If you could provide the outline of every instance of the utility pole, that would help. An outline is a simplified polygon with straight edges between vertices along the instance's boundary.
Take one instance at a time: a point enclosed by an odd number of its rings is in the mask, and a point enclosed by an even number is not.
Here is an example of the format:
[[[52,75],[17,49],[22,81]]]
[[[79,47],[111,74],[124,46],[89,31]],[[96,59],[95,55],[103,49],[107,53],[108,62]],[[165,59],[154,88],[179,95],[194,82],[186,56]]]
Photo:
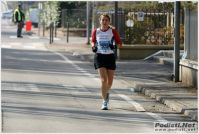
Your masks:
[[[180,1],[176,1],[174,6],[175,22],[175,29],[174,33],[175,31],[174,37],[175,35],[174,41],[175,39],[174,51],[175,55],[174,53],[174,80],[175,82],[179,82],[179,69],[180,53]]]
[[[115,3],[115,19],[114,17],[115,21],[114,19],[115,23],[115,28],[118,29],[118,1],[115,1],[114,5]]]
[[[114,19],[115,23],[115,27],[119,32],[118,25],[118,1],[115,1],[115,21]],[[118,53],[117,49],[117,45],[115,43],[115,49],[114,53],[117,60],[118,54],[116,53]]]
[[[38,4],[39,13],[38,20],[39,18],[38,25],[38,35],[40,36],[41,23],[40,14],[41,13],[43,9],[41,8],[43,8],[42,5],[43,5],[40,1]]]
[[[87,36],[87,44],[91,43],[90,42],[90,3],[91,2],[87,1],[87,15],[86,13],[87,17],[87,24],[86,22],[87,26],[86,34]]]

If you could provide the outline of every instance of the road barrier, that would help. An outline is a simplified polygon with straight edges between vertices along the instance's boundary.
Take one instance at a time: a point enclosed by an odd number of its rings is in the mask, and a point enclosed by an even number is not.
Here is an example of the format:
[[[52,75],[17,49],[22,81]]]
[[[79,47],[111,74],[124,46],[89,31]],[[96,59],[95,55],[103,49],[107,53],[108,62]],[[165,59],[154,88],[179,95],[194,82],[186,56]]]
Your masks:
[[[30,32],[32,27],[32,23],[29,19],[27,22],[26,20],[26,32]]]

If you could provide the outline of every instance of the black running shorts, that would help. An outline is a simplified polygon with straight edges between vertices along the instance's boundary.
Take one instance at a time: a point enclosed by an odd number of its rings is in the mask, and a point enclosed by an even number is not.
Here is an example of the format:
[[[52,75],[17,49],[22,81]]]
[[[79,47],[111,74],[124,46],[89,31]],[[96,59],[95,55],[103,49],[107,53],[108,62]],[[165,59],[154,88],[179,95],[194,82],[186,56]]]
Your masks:
[[[94,65],[95,69],[97,69],[103,67],[111,70],[115,70],[116,68],[116,62],[115,55],[113,54],[102,54],[96,53],[94,57]]]

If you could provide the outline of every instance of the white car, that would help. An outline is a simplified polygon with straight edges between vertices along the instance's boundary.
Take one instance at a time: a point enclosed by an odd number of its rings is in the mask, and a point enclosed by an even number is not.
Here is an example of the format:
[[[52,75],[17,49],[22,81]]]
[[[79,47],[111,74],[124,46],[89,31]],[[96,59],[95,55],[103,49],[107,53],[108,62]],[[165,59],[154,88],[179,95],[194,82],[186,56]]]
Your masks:
[[[13,14],[13,10],[9,9],[11,10],[9,10],[2,12],[2,14],[1,18],[4,19],[12,19]]]
[[[34,27],[38,27],[39,18],[40,10],[37,8],[30,8],[29,11],[29,18],[32,23],[32,24]]]

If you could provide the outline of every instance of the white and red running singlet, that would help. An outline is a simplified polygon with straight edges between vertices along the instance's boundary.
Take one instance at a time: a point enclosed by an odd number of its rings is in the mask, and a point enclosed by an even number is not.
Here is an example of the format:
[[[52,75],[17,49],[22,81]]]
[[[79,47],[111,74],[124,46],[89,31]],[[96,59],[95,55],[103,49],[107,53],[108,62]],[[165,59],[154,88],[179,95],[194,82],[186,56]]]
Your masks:
[[[97,45],[97,52],[95,53],[106,54],[112,54],[114,53],[112,49],[111,49],[109,45],[114,43],[115,42],[117,44],[121,44],[121,42],[118,32],[114,29],[110,28],[106,31],[99,30],[101,29],[99,28],[95,29],[94,30],[92,33],[92,42]]]

